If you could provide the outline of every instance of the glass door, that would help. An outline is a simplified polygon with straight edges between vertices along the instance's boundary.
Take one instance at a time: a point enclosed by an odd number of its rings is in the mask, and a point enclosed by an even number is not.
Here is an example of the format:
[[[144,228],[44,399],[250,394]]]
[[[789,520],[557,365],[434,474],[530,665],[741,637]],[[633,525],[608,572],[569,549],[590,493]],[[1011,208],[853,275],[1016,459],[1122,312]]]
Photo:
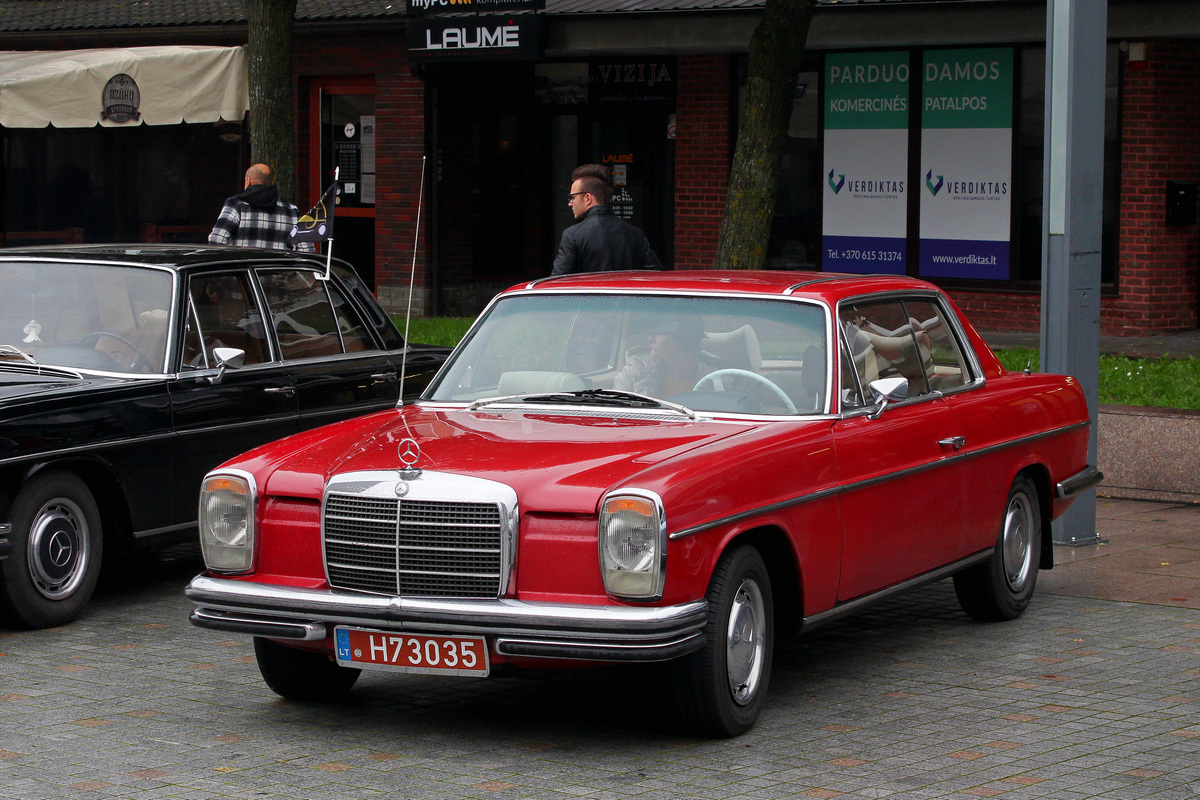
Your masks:
[[[375,289],[376,124],[374,79],[368,77],[315,79],[310,86],[310,196],[306,208],[315,204],[338,170],[340,189],[337,203],[333,255],[349,262],[371,289]]]

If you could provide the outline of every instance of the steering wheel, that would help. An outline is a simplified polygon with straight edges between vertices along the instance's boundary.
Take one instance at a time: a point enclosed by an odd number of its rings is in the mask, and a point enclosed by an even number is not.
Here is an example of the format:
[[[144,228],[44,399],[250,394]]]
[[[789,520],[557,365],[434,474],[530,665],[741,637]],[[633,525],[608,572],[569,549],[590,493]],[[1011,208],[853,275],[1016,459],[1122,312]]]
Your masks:
[[[788,395],[776,384],[764,376],[747,370],[731,368],[715,370],[701,378],[693,388],[693,391],[699,391],[705,388],[709,382],[715,391],[727,391],[724,382],[724,378],[746,378],[768,389],[772,395],[781,401],[788,412],[794,414],[798,412],[796,407]]]
[[[96,331],[85,336],[79,340],[78,346],[93,348],[103,336],[117,340],[129,348],[135,355],[134,360],[127,366],[130,371],[138,371],[147,373],[154,372],[153,364],[143,351],[135,344],[123,336],[107,331]],[[107,353],[112,358],[112,353]]]

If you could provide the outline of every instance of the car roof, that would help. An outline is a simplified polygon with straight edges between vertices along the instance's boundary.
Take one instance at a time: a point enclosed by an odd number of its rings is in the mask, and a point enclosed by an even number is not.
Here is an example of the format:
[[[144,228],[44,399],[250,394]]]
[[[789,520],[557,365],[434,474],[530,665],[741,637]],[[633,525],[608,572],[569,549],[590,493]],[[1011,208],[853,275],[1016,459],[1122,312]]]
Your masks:
[[[325,260],[315,255],[279,249],[257,248],[230,245],[148,244],[117,244],[51,245],[0,249],[0,261],[32,260],[96,262],[129,265],[152,266],[177,270],[197,266],[241,263],[249,260],[259,264],[274,262],[294,264],[298,261],[306,261],[315,268],[324,269]]]
[[[834,303],[846,298],[884,292],[939,292],[936,286],[925,281],[905,276],[887,275],[866,275],[825,272],[716,270],[677,271],[638,271],[585,273],[559,276],[520,284],[507,291],[528,290],[596,291],[675,292],[714,294],[743,293],[808,298]]]

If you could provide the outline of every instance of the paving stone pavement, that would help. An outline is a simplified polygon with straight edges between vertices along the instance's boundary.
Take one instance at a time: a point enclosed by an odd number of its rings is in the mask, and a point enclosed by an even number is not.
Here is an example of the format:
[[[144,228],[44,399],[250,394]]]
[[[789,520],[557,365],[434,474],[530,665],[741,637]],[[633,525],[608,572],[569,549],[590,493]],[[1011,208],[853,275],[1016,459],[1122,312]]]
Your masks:
[[[331,798],[575,798],[664,800],[766,798],[953,798],[1171,800],[1200,797],[1200,612],[1182,605],[1099,599],[1095,569],[1042,590],[1021,620],[1000,624],[975,624],[959,611],[950,583],[939,583],[864,614],[779,645],[767,707],[757,727],[739,739],[708,741],[681,736],[665,723],[657,682],[648,670],[586,672],[479,680],[364,674],[345,705],[305,705],[280,700],[266,688],[256,670],[250,640],[193,628],[181,588],[200,566],[195,552],[187,550],[106,574],[98,597],[82,620],[59,629],[29,632],[0,628],[0,798]],[[1137,519],[1161,539],[1164,518],[1182,529],[1178,538],[1200,543],[1200,506],[1150,514],[1134,503],[1105,503],[1103,532],[1118,554],[1137,550],[1128,542],[1140,532],[1112,520]]]

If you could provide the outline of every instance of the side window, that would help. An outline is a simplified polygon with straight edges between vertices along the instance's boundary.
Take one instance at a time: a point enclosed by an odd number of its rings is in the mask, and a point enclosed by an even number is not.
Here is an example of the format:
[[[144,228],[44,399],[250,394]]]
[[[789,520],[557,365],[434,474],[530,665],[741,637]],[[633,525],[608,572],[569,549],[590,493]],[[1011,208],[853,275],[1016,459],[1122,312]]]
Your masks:
[[[939,306],[927,300],[912,300],[905,303],[910,322],[919,337],[924,336],[929,350],[929,356],[925,363],[930,389],[934,391],[947,391],[966,385],[972,377],[960,345]]]
[[[343,349],[347,352],[356,352],[376,349],[376,346],[354,307],[350,304],[337,287],[330,282],[327,286],[333,305],[340,334],[342,339]]]
[[[908,380],[910,397],[952,389],[966,384],[970,377],[962,352],[938,305],[930,299],[918,298],[871,303],[867,302],[843,305],[839,313],[846,348],[864,392],[871,381],[881,378],[901,376]]]
[[[212,352],[215,347],[231,347],[241,349],[246,353],[245,364],[263,363],[269,359],[269,349],[260,311],[246,273],[224,273],[193,276],[188,283],[188,316],[184,339],[184,367],[203,368],[216,365]]]
[[[257,273],[267,299],[271,319],[283,359],[290,360],[337,355],[347,352],[374,349],[374,345],[358,316],[333,284],[318,279],[315,273],[305,270],[264,270]]]
[[[848,341],[844,339],[840,348],[841,360],[840,373],[841,377],[840,388],[842,407],[851,409],[863,407],[867,404],[863,396],[863,389],[860,384],[861,378],[855,358],[851,354],[851,350]],[[860,354],[864,353],[864,349],[859,350]],[[866,356],[860,356],[864,361]]]

